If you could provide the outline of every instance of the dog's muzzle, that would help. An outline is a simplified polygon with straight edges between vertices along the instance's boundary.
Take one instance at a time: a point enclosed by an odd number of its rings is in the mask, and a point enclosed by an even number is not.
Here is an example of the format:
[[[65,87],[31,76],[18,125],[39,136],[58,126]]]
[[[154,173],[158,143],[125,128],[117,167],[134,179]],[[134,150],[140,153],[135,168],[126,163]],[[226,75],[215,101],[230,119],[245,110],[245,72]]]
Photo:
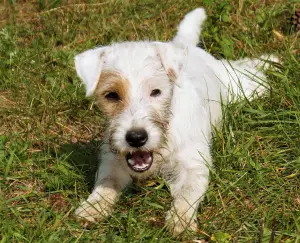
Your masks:
[[[143,150],[139,150],[137,151],[128,153],[126,156],[126,160],[128,164],[128,165],[133,171],[138,172],[142,172],[147,170],[151,167],[153,160],[153,156],[152,152],[142,151]],[[146,144],[148,137],[147,131],[141,128],[136,128],[128,131],[126,135],[126,140],[129,145],[134,148],[139,148]]]
[[[153,160],[153,154],[152,152],[140,151],[135,151],[137,152],[128,153],[126,156],[126,160],[128,164],[128,165],[133,171],[138,172],[143,172],[147,170],[151,167]]]

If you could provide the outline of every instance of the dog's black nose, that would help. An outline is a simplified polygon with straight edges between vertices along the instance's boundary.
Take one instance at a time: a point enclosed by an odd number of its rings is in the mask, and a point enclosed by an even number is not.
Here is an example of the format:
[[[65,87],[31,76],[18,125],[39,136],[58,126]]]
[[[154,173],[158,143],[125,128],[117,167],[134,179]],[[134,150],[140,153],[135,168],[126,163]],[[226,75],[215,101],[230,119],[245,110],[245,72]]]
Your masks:
[[[140,147],[144,145],[147,141],[148,140],[148,136],[147,132],[143,129],[131,129],[133,130],[129,130],[126,134],[126,137],[125,137],[128,144],[133,147]]]

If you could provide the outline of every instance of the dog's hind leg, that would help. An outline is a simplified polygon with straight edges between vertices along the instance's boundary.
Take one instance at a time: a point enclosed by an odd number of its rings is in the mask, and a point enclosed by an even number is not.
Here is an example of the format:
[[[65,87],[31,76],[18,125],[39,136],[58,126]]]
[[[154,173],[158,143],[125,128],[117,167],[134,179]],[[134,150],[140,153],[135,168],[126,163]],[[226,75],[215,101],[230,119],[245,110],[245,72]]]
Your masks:
[[[266,78],[262,70],[269,68],[271,62],[278,62],[278,58],[273,56],[263,56],[259,59],[253,59],[247,58],[235,61],[228,61],[224,60],[222,62],[226,70],[227,74],[222,74],[228,76],[229,83],[227,84],[228,92],[227,94],[229,99],[233,99],[237,97],[248,98],[252,98],[253,94],[256,93],[259,95],[263,94],[266,91],[267,85],[265,82]]]
[[[75,212],[75,215],[80,218],[84,219],[88,221],[93,222],[100,220],[111,213],[114,204],[118,199],[119,195],[123,188],[129,184],[132,180],[128,173],[121,168],[120,164],[121,162],[116,160],[115,155],[111,153],[107,145],[102,146],[101,159],[101,163],[99,167],[98,172],[96,175],[96,182],[93,191],[90,195],[87,200],[83,202]]]

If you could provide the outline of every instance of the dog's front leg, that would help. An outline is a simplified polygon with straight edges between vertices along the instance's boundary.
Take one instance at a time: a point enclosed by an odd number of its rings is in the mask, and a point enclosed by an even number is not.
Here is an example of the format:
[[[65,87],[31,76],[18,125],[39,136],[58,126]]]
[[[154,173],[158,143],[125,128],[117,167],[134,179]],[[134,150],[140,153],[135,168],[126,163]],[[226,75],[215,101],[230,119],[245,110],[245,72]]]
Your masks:
[[[172,177],[169,181],[169,185],[173,199],[172,206],[166,217],[167,225],[169,229],[174,236],[181,234],[185,230],[197,231],[197,215],[198,207],[200,202],[203,198],[203,196],[207,189],[209,180],[209,170],[203,161],[190,160],[186,159],[185,161],[181,161],[178,165],[178,167]],[[194,166],[189,166],[190,163]],[[186,163],[187,167],[183,164]]]
[[[123,188],[129,184],[132,180],[128,173],[124,171],[121,165],[122,161],[118,161],[113,153],[112,154],[107,145],[102,146],[101,161],[96,177],[96,182],[93,191],[90,195],[86,201],[82,202],[75,212],[75,215],[88,221],[93,222],[100,220],[111,213],[114,204],[118,199],[119,195]]]

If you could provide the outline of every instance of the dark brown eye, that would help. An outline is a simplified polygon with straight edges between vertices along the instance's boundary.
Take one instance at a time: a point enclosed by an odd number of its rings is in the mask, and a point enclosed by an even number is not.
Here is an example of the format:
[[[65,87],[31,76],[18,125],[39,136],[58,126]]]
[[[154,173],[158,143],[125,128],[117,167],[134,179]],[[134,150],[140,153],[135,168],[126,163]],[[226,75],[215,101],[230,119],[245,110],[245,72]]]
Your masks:
[[[155,97],[159,96],[161,93],[162,92],[158,89],[154,89],[153,91],[152,89],[150,96]]]
[[[107,100],[114,101],[119,101],[121,99],[119,95],[117,94],[119,93],[114,92],[110,92],[106,94],[105,97]]]

